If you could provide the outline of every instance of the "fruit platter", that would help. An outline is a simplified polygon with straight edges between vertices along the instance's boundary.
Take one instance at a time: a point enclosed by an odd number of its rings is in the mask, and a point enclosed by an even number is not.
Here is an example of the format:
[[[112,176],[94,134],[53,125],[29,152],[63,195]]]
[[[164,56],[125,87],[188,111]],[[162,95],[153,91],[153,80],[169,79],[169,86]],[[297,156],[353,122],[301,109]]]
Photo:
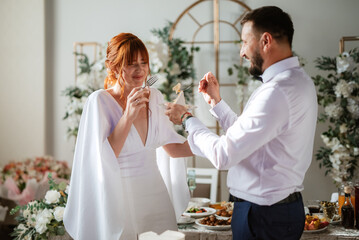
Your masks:
[[[329,224],[329,222],[324,218],[322,218],[322,219],[315,215],[314,216],[308,215],[306,215],[305,221],[304,232],[310,232],[308,233],[315,232],[324,231],[327,227]]]

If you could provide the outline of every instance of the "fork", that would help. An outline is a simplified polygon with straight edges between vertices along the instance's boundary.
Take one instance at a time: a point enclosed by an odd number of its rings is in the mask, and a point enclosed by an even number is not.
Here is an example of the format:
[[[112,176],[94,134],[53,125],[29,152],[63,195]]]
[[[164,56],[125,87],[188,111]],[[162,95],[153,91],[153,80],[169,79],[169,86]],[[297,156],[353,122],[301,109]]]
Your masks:
[[[150,77],[146,82],[146,83],[142,88],[142,89],[146,87],[147,86],[151,86],[159,79],[157,75],[154,75]]]

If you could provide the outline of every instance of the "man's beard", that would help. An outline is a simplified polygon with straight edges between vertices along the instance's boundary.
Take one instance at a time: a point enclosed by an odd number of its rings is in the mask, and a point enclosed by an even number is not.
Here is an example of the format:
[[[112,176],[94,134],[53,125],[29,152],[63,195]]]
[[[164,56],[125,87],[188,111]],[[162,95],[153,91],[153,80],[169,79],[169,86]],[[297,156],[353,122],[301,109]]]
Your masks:
[[[258,77],[263,74],[262,67],[263,63],[263,59],[260,54],[258,50],[254,53],[254,55],[252,61],[252,65],[249,69],[249,73],[255,77]]]

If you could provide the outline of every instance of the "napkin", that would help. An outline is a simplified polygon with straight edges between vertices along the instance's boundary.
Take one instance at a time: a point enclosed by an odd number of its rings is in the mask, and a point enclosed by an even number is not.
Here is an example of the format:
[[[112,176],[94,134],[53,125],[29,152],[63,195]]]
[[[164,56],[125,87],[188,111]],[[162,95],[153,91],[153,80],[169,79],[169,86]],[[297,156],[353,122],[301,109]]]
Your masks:
[[[139,240],[185,240],[185,236],[183,233],[175,231],[168,230],[159,235],[157,233],[153,232],[152,231],[143,233],[139,235]]]

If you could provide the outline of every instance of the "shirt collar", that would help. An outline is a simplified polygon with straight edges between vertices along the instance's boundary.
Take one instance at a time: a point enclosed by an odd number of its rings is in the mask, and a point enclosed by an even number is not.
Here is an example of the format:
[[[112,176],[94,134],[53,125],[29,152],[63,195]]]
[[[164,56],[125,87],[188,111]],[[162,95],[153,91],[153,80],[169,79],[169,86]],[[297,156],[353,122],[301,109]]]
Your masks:
[[[290,57],[275,63],[270,66],[266,69],[261,77],[262,77],[263,83],[265,83],[269,81],[275,76],[280,73],[286,70],[300,66],[299,63],[298,57]]]

